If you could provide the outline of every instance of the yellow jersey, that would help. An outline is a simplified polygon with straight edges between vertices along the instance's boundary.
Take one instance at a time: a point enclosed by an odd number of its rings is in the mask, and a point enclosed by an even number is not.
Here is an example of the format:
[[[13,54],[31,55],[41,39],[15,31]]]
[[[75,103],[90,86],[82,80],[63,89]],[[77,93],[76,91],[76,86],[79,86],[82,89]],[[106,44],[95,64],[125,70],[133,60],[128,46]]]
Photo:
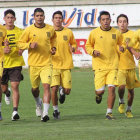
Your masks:
[[[28,49],[28,65],[31,66],[50,66],[52,63],[51,51],[51,47],[56,47],[56,34],[54,29],[53,26],[46,24],[45,25],[43,28],[37,28],[33,23],[32,25],[26,28],[23,32],[23,33],[20,38],[19,43],[20,49],[25,50],[23,49]],[[38,47],[33,49],[29,47],[31,42],[36,42]]]
[[[52,57],[53,68],[60,69],[69,69],[73,68],[72,51],[71,53],[70,46],[71,46],[75,48],[75,51],[77,46],[76,43],[76,39],[75,41],[74,36],[71,30],[67,28],[64,28],[60,31],[56,31],[57,37],[57,41],[56,54],[53,56]]]
[[[1,25],[0,26],[0,64],[2,62],[3,58],[3,48],[2,45],[3,47],[3,42],[6,36],[6,34],[7,32],[5,27]]]
[[[120,52],[119,68],[120,69],[134,69],[135,67],[135,63],[134,58],[131,52],[130,53],[128,49],[127,49],[122,53]],[[126,46],[126,42],[128,42],[128,47],[129,46],[131,46],[129,44],[131,44],[133,36],[134,36],[134,31],[129,30],[125,33],[122,33],[123,39],[123,46],[127,47]],[[133,47],[134,49],[139,48],[137,47],[139,46],[137,42],[136,45],[130,47]]]
[[[4,68],[11,68],[20,66],[24,66],[25,65],[24,61],[23,56],[20,56],[18,52],[19,52],[19,48],[18,43],[20,37],[23,31],[23,30],[15,26],[14,29],[10,30],[7,30],[6,40],[7,39],[8,39],[9,45],[9,46],[11,49],[10,53],[6,54],[4,54],[4,61],[3,65],[4,63]]]
[[[122,36],[119,30],[115,29],[116,28],[111,27],[111,29],[107,31],[103,31],[100,27],[97,28],[92,30],[87,41],[85,46],[87,53],[91,55],[92,57],[92,64],[93,70],[102,69],[118,69],[119,58],[118,57],[117,45],[122,45]],[[93,51],[96,50],[100,52],[100,56],[96,57],[93,56]]]

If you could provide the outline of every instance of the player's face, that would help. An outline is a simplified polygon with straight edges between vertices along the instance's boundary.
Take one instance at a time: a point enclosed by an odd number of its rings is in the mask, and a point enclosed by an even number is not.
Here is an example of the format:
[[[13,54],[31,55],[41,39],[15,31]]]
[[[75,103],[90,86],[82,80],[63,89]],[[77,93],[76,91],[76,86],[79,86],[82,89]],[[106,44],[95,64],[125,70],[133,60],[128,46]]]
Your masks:
[[[63,20],[61,15],[59,14],[55,14],[53,19],[52,19],[54,26],[59,27],[63,26],[62,25]]]
[[[16,19],[13,15],[9,13],[10,14],[7,14],[4,18],[5,24],[8,26],[13,26]]]
[[[118,20],[118,24],[117,22],[119,29],[120,30],[125,32],[126,30],[127,32],[128,24],[127,19],[124,17],[120,17]]]
[[[110,29],[110,26],[111,20],[109,15],[102,15],[100,19],[101,28],[104,30],[106,30]]]
[[[44,22],[45,17],[43,12],[36,12],[34,16],[35,24],[41,25],[45,23]]]

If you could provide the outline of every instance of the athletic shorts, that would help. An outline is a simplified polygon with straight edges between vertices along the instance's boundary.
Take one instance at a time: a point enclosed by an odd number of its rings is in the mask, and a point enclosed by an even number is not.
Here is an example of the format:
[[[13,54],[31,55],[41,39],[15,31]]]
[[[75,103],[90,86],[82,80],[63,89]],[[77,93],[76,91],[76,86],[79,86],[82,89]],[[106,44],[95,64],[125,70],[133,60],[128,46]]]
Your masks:
[[[2,77],[3,71],[3,64],[4,63],[0,62],[0,77]]]
[[[101,88],[106,85],[115,85],[113,86],[117,85],[117,76],[118,70],[95,70],[94,79],[95,86],[95,90],[97,90]]]
[[[52,74],[52,66],[48,66],[50,67],[46,66],[36,67],[37,66],[33,67],[35,66],[31,66],[29,67],[30,79],[32,87],[33,88],[38,88],[40,84],[40,80],[43,84],[51,84]]]
[[[52,80],[51,87],[58,85],[60,85],[65,88],[71,89],[72,85],[71,70],[69,69],[53,69],[52,76]]]
[[[8,84],[9,79],[10,81],[11,82],[19,82],[23,80],[23,76],[21,72],[22,70],[22,66],[18,66],[20,67],[6,68],[3,69],[2,80],[1,84],[3,85]]]
[[[125,86],[129,89],[132,89],[136,87],[140,87],[140,83],[137,78],[135,69],[130,69],[128,70],[119,70],[118,73],[118,84],[119,86],[123,85],[127,85]]]

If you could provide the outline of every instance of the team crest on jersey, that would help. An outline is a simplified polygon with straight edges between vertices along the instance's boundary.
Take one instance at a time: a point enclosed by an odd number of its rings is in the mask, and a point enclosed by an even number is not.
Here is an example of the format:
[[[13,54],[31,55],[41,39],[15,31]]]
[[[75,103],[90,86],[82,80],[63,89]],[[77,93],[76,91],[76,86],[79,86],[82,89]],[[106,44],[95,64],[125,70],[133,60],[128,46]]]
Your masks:
[[[52,37],[51,36],[50,32],[46,32],[48,38]]]
[[[127,44],[130,42],[130,38],[126,38],[125,41]]]
[[[101,40],[103,37],[104,36],[100,36]]]
[[[112,34],[112,39],[116,39],[116,34]]]
[[[64,35],[63,38],[63,40],[67,41],[68,39],[66,35]]]
[[[1,33],[0,31],[0,37],[4,36],[3,35],[2,31]]]

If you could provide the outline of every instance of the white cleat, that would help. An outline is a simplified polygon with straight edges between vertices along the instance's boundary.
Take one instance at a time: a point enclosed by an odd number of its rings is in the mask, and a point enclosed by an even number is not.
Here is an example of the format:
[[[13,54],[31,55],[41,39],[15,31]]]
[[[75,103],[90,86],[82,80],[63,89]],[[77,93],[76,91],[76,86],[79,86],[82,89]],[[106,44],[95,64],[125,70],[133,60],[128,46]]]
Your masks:
[[[43,122],[47,122],[49,119],[48,113],[43,112],[42,116],[41,117],[41,121]]]
[[[20,118],[17,111],[13,111],[11,119],[13,120],[11,121],[15,121],[19,119],[20,119]]]
[[[39,117],[42,115],[42,98],[40,104],[36,104],[36,116]]]
[[[5,94],[5,103],[8,105],[10,105],[11,97],[11,89],[9,87],[8,89],[10,93],[10,96],[8,98]]]
[[[10,95],[8,98],[5,94],[5,103],[8,105],[10,105],[10,99],[11,101]]]

